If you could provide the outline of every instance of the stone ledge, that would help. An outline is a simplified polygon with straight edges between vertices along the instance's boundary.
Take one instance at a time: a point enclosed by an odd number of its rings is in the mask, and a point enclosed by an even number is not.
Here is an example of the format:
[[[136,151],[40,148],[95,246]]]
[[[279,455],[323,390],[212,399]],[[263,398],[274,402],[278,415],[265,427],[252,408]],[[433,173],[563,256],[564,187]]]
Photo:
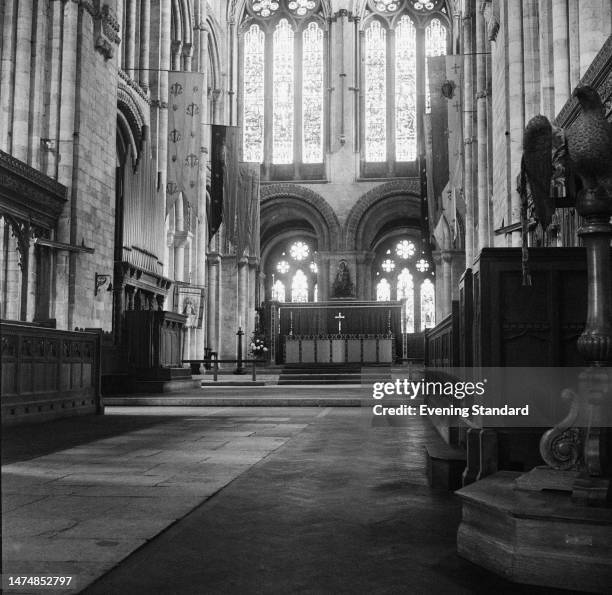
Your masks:
[[[457,546],[459,555],[514,582],[599,593],[609,592],[609,587],[612,582],[612,509],[590,508],[573,504],[568,494],[553,492],[527,492],[515,489],[515,480],[521,474],[512,472],[499,472],[456,492],[463,502],[463,515],[457,538]]]

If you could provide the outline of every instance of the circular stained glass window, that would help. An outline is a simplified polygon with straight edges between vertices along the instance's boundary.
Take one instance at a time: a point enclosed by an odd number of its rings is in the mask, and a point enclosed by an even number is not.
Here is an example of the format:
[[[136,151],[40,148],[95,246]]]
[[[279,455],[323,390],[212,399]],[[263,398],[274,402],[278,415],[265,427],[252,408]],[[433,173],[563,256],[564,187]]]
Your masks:
[[[272,0],[252,0],[252,8],[255,13],[263,17],[269,17],[273,13],[278,10],[279,6],[279,2]]]
[[[403,240],[397,244],[396,248],[396,252],[397,256],[403,259],[407,259],[413,256],[415,252],[415,246],[413,242],[407,240]]]
[[[288,263],[285,261],[282,261],[278,262],[276,267],[278,272],[282,274],[284,274],[288,272],[290,267]]]
[[[291,257],[295,260],[301,261],[305,259],[309,256],[309,249],[308,245],[301,241],[293,243],[290,249],[290,253]]]

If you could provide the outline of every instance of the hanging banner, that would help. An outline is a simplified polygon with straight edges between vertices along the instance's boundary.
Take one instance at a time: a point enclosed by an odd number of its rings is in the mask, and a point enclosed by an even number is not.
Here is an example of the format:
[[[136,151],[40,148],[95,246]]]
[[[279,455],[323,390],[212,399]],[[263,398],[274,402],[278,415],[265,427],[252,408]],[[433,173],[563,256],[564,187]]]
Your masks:
[[[226,237],[230,242],[234,243],[234,226],[236,207],[238,152],[238,128],[220,125],[213,125],[211,133],[211,176],[210,199],[208,217],[209,239],[214,236],[222,222],[225,222],[226,232]]]
[[[181,192],[184,198],[191,206],[197,215],[199,208],[198,203],[199,191],[200,167],[206,166],[202,161],[203,152],[202,145],[202,110],[204,77],[202,73],[188,72],[169,72],[168,133],[168,165],[166,191],[166,213],[173,207]]]
[[[236,256],[238,260],[244,256],[259,257],[259,197],[260,163],[240,163],[238,169],[238,187],[236,215],[236,227],[235,234]]]

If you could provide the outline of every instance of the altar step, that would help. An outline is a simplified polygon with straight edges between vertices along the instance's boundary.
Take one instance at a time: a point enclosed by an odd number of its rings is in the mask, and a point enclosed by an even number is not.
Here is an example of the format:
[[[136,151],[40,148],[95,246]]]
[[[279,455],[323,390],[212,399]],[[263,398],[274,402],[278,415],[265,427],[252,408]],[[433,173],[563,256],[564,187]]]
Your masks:
[[[278,385],[352,385],[388,379],[390,375],[390,365],[384,365],[368,366],[368,371],[364,374],[361,364],[319,364],[288,364],[282,370],[279,376]],[[376,368],[374,374],[370,368]]]

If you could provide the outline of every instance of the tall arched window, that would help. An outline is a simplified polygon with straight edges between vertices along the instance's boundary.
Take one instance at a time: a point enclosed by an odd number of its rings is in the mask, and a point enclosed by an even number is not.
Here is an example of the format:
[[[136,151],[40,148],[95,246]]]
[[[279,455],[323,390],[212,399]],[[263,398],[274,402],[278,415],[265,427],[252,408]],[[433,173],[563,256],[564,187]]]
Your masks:
[[[248,28],[244,38],[244,85],[243,142],[243,159],[248,162],[261,162],[263,158],[264,118],[264,50],[265,36],[263,30],[256,23]]]
[[[304,272],[300,269],[298,269],[293,277],[291,289],[291,302],[308,302],[308,292],[309,288],[308,279]]]
[[[415,238],[396,236],[384,241],[376,247],[376,254],[373,266],[373,273],[375,281],[375,296],[377,301],[384,301],[395,300],[402,301],[402,331],[408,333],[418,332],[431,327],[435,326],[435,288],[433,280],[435,274],[424,250],[419,247],[420,241]]]
[[[421,325],[423,329],[427,328],[431,328],[435,326],[435,289],[433,284],[430,279],[425,279],[422,284],[420,293],[421,295]]]
[[[365,78],[366,82],[365,95],[366,160],[374,162],[381,162],[387,159],[386,142],[386,31],[379,21],[375,19],[366,31],[365,48]]]
[[[414,0],[368,0],[369,13],[364,20],[362,45],[363,83],[362,176],[397,175],[412,175],[416,173],[414,163],[418,157],[420,125],[422,115],[429,105],[426,58],[446,54],[449,41],[449,17],[445,0],[422,2]]]
[[[316,302],[318,297],[318,267],[315,260],[316,256],[315,245],[312,239],[305,237],[299,237],[278,244],[269,254],[266,259],[265,274],[270,284],[267,288],[267,294],[272,300],[296,302]]]
[[[293,127],[294,113],[294,87],[293,83],[294,77],[294,35],[287,19],[281,19],[277,25],[273,37],[273,121],[272,148],[273,163],[286,164],[293,162],[293,143],[294,131]]]
[[[446,55],[447,51],[447,30],[438,18],[433,18],[425,29],[425,53],[427,57],[433,57]],[[426,102],[425,109],[428,114],[431,108],[430,101],[430,95],[428,69],[427,60],[425,60],[425,82]]]
[[[324,133],[325,49],[324,39],[326,23],[320,14],[320,0],[247,0],[245,17],[241,29],[242,41],[241,45],[243,69],[241,95],[242,100],[243,160],[264,163],[264,179],[286,179],[291,178],[316,179],[323,178]]]

